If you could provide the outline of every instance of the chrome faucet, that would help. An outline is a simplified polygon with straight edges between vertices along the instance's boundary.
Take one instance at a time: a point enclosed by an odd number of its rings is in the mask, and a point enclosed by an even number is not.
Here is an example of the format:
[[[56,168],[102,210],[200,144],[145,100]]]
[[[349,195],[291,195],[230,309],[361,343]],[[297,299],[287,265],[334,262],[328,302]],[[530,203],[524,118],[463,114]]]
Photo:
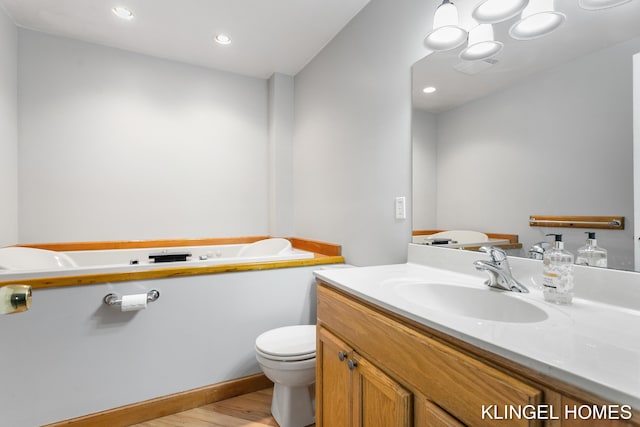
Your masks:
[[[498,289],[526,293],[530,291],[513,277],[505,250],[490,246],[482,246],[479,251],[488,253],[491,259],[489,260],[478,260],[474,262],[476,269],[482,271],[486,271],[489,275],[489,279],[484,283],[489,286]]]
[[[544,241],[533,244],[530,248],[528,252],[528,257],[532,259],[537,259],[542,260],[544,256],[544,252],[552,247],[551,243]]]

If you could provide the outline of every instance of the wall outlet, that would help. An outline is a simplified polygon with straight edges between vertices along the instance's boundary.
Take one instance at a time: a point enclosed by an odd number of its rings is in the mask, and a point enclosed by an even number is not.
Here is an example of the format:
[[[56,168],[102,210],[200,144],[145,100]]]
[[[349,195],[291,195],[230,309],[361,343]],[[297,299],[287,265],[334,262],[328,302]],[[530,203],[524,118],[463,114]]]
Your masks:
[[[398,219],[406,219],[406,197],[396,197],[395,200],[395,218]]]

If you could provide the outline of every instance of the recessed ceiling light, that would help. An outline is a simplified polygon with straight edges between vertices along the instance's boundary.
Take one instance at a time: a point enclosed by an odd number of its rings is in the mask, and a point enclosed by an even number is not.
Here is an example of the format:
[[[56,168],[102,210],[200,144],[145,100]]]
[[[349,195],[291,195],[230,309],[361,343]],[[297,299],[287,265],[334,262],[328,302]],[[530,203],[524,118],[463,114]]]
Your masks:
[[[133,19],[134,15],[133,15],[132,11],[127,8],[118,6],[120,7],[114,7],[112,10],[115,15],[122,19],[129,20]]]
[[[224,34],[219,34],[215,36],[214,40],[218,43],[224,45],[228,45],[231,43],[231,39],[228,35]]]
[[[430,94],[435,92],[436,90],[436,88],[432,86],[431,86],[423,88],[423,92],[426,94]]]

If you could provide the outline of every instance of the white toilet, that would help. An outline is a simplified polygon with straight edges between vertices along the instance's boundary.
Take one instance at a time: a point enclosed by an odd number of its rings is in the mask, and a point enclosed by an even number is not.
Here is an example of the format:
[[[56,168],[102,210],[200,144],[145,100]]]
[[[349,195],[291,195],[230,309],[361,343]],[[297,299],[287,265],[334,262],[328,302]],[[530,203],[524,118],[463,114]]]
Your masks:
[[[263,333],[255,340],[256,358],[264,373],[275,384],[274,389],[271,408],[272,415],[281,427],[303,427],[315,423],[315,378],[316,356],[316,325],[298,325],[278,328]]]

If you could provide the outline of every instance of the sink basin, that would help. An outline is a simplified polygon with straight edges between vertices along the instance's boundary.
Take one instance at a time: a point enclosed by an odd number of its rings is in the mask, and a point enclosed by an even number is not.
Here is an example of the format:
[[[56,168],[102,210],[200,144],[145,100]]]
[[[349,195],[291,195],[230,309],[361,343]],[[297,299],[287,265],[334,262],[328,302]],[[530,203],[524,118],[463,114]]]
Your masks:
[[[489,288],[475,288],[448,284],[432,283],[407,283],[396,286],[395,291],[399,296],[414,304],[436,311],[462,316],[485,320],[514,323],[532,323],[546,320],[549,316],[544,310],[524,300],[507,295],[505,292],[493,290]]]

